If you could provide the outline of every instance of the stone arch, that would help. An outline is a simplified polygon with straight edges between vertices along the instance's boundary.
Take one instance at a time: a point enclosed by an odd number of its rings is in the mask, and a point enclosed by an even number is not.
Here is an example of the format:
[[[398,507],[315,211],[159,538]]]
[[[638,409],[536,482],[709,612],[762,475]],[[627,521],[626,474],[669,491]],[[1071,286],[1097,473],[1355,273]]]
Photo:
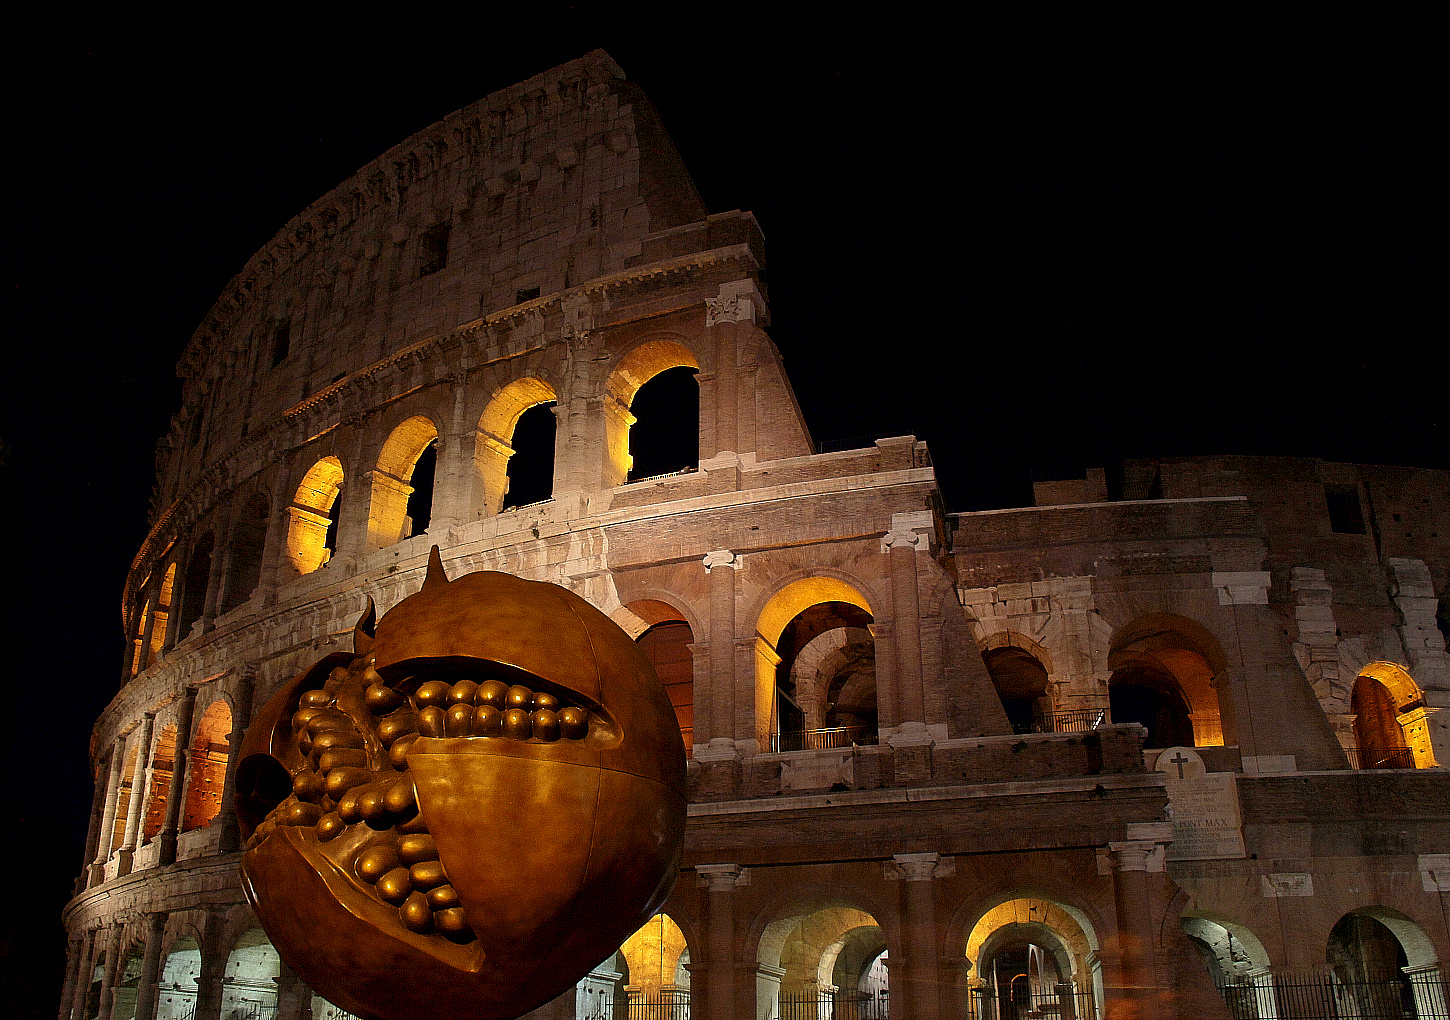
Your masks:
[[[843,610],[841,623],[862,627],[876,619],[871,603],[863,592],[865,586],[834,573],[823,572],[794,578],[777,585],[755,613],[756,653],[755,657],[754,734],[758,746],[786,749],[788,743],[781,735],[798,732],[804,735],[804,713],[795,705],[792,690],[783,682],[789,680],[797,649],[788,646],[782,654],[782,636],[805,613],[819,606],[853,607],[858,613]],[[836,629],[831,620],[819,625],[821,630]],[[814,634],[801,633],[803,646]]]
[[[1437,765],[1433,749],[1425,707],[1423,691],[1404,668],[1392,662],[1377,661],[1366,664],[1360,671],[1352,688],[1350,707],[1355,716],[1353,725],[1357,749],[1353,757],[1358,768],[1429,768]]]
[[[228,762],[229,740],[233,722],[231,705],[221,696],[209,704],[196,727],[191,746],[188,787],[181,830],[188,831],[210,825],[220,811]]]
[[[182,1020],[194,1013],[199,986],[198,981],[202,968],[202,954],[199,940],[190,933],[176,937],[167,949],[159,973],[157,1001],[157,1020]]]
[[[1326,939],[1325,960],[1344,989],[1341,995],[1351,997],[1359,1015],[1382,1017],[1410,1016],[1401,1008],[1406,998],[1412,998],[1419,1016],[1441,1015],[1446,1008],[1446,995],[1434,946],[1421,927],[1404,913],[1378,904],[1347,911],[1336,923]]]
[[[144,670],[157,660],[164,648],[168,647],[168,624],[172,610],[172,603],[177,567],[174,559],[167,567],[157,592],[149,643],[140,669]]]
[[[142,833],[143,841],[149,842],[158,834],[165,819],[166,805],[173,775],[177,738],[177,727],[174,722],[165,726],[157,737],[152,759],[151,783],[144,809],[144,819]]]
[[[629,470],[626,481],[631,482],[690,473],[698,468],[700,457],[700,387],[697,379],[698,369],[683,365],[659,372],[638,389],[629,408],[633,420],[629,432]]]
[[[664,911],[651,918],[626,940],[620,948],[627,965],[631,989],[637,989],[647,997],[658,997],[660,993],[689,990],[688,971],[684,971],[685,976],[683,986],[679,982],[681,957],[688,958],[688,946],[685,933],[676,921]]]
[[[676,715],[687,757],[693,755],[694,667],[692,647],[695,640],[694,630],[684,613],[668,602],[651,599],[640,599],[623,606],[615,612],[638,629],[632,636],[661,679]]]
[[[317,460],[304,476],[288,509],[287,558],[289,565],[298,576],[309,574],[327,563],[335,551],[335,526],[338,519],[340,491],[344,481],[344,470],[338,456],[327,456]]]
[[[474,469],[482,487],[485,515],[496,516],[503,508],[509,490],[510,462],[515,453],[512,444],[516,427],[523,414],[535,406],[558,401],[554,386],[535,375],[514,380],[501,388],[491,397],[479,420],[475,440]]]
[[[215,540],[212,532],[208,531],[192,545],[184,578],[181,595],[181,606],[175,643],[181,643],[188,638],[193,627],[204,615],[207,600]]]
[[[400,423],[392,430],[380,450],[372,472],[368,524],[368,542],[371,549],[385,548],[417,533],[414,529],[416,522],[409,512],[419,508],[412,482],[415,470],[426,453],[438,441],[439,431],[433,420],[424,415],[413,415]],[[426,496],[431,511],[431,490]]]
[[[1227,660],[1217,640],[1201,623],[1175,613],[1143,614],[1114,631],[1108,660],[1110,704],[1114,723],[1141,722],[1149,731],[1147,746],[1222,746],[1224,739],[1221,708],[1215,679],[1227,669]]]
[[[877,712],[874,640],[868,628],[840,627],[815,635],[797,654],[791,668],[797,699],[805,715],[806,730],[842,728],[853,723],[875,733]],[[842,718],[852,716],[852,723],[843,723]]]
[[[1086,910],[1061,895],[1010,889],[996,894],[971,909],[964,905],[948,930],[957,932],[967,965],[968,995],[979,1000],[995,1000],[1003,991],[984,964],[992,963],[990,954],[1010,945],[1042,944],[1030,941],[1035,936],[1051,944],[1047,946],[1061,978],[1072,982],[1078,994],[1091,993],[1096,1003],[1103,1003],[1103,991],[1097,930]],[[1006,930],[993,941],[994,934]]]
[[[123,947],[113,986],[111,1020],[135,1020],[141,973],[144,963],[144,939],[129,938]]]
[[[233,524],[228,548],[229,564],[227,581],[220,608],[220,616],[244,604],[260,584],[270,505],[265,493],[254,492],[244,505],[242,511]]]
[[[633,461],[630,451],[630,429],[637,421],[631,410],[636,395],[645,384],[662,373],[675,368],[701,369],[699,359],[682,341],[683,337],[656,336],[642,340],[625,350],[618,359],[606,383],[604,435],[605,462],[602,468],[602,482],[606,489],[626,483]]]
[[[281,972],[281,958],[261,927],[253,927],[240,934],[228,952],[222,978],[220,1015],[223,1019],[253,1015],[264,1015],[277,1005],[277,981]]]
[[[1051,712],[1051,657],[1040,644],[1014,631],[1000,631],[987,636],[979,644],[984,664],[1014,733],[1025,733],[1051,730],[1042,723]]]
[[[820,985],[823,961],[830,954],[833,977],[840,962],[840,945],[851,932],[858,932],[857,941],[865,941],[865,933],[875,929],[870,942],[879,942],[882,951],[888,951],[897,936],[878,919],[892,916],[858,891],[834,886],[815,886],[800,891],[790,899],[758,914],[741,948],[754,955],[741,962],[756,966],[757,1016],[777,1016],[782,994],[807,996],[833,990]],[[869,965],[881,952],[874,952],[869,959],[854,961]]]
[[[145,644],[148,621],[152,614],[152,601],[148,598],[144,602],[136,624],[132,661],[129,674],[134,678],[145,668],[148,650]]]

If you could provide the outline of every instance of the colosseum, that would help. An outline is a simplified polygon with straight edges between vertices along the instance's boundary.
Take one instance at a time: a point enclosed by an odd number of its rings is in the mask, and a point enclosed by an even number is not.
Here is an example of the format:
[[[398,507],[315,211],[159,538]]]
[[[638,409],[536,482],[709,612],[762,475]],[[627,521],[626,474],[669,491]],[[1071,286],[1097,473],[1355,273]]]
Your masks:
[[[1035,506],[953,514],[943,505],[927,444],[910,434],[825,453],[816,448],[770,337],[763,234],[749,212],[708,213],[646,96],[598,50],[477,102],[401,143],[297,215],[231,280],[180,358],[184,400],[159,448],[154,515],[122,594],[130,651],[90,743],[96,786],[84,866],[65,914],[70,954],[60,1020],[332,1020],[346,1015],[306,987],[270,946],[239,886],[236,756],[250,719],[278,687],[331,651],[346,650],[369,598],[383,612],[420,587],[434,545],[450,576],[491,569],[566,586],[608,615],[643,648],[667,687],[689,758],[685,864],[665,909],[568,993],[529,1017],[696,1020],[1450,1017],[1444,962],[1450,947],[1450,687],[1445,637],[1450,577],[1450,472],[1238,456],[1127,462],[1111,499],[1106,473],[1036,485]],[[634,460],[660,407],[698,418],[697,439],[671,462]]]

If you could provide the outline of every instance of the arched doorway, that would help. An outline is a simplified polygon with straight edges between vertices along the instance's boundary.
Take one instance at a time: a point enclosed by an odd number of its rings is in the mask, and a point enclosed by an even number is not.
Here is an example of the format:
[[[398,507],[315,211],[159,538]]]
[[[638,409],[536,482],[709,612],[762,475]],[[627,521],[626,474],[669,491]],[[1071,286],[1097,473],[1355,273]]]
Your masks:
[[[261,928],[252,928],[240,937],[228,957],[223,979],[220,1017],[224,1020],[260,1020],[271,1015],[277,1004],[278,979],[280,975],[280,957]]]
[[[1277,1000],[1272,980],[1268,953],[1257,937],[1246,927],[1227,920],[1192,915],[1181,918],[1181,929],[1200,954],[1204,967],[1234,1017],[1256,1018],[1278,1016]]]
[[[340,512],[339,494],[344,480],[343,468],[338,457],[331,456],[320,459],[311,467],[296,490],[292,504],[288,509],[289,523],[287,542],[287,560],[298,577],[315,571],[327,563],[335,551],[337,543],[337,529]]]
[[[659,373],[640,386],[629,408],[635,419],[629,430],[630,467],[627,480],[631,481],[691,471],[699,466],[698,424],[699,420],[699,387],[696,379],[697,369],[687,366],[678,366]]]
[[[1346,749],[1355,767],[1365,769],[1410,768],[1429,768],[1437,765],[1431,743],[1423,692],[1406,670],[1394,663],[1379,661],[1366,665],[1355,680],[1351,696],[1355,747]]]
[[[1377,1020],[1402,1020],[1447,1015],[1450,1000],[1431,941],[1417,924],[1396,910],[1374,906],[1351,911],[1338,921],[1327,939],[1326,960],[1331,970],[1332,992],[1341,1016],[1373,1017]]]
[[[685,965],[688,961],[688,948],[684,934],[676,922],[665,913],[660,913],[648,921],[624,942],[619,952],[623,959],[622,973],[628,976],[627,987],[629,1016],[652,1020],[688,1020],[690,1007],[690,975]]]
[[[191,753],[190,778],[182,823],[182,832],[210,825],[220,810],[226,774],[232,718],[230,707],[225,701],[218,699],[210,704],[198,725]]]
[[[509,383],[493,395],[480,418],[475,442],[474,469],[482,493],[483,513],[491,517],[505,509],[548,499],[552,494],[556,424],[554,408],[557,397],[553,388],[540,378],[526,377]]]
[[[113,1001],[111,1020],[136,1020],[136,1012],[140,978],[145,956],[140,946],[133,946],[123,958],[120,968],[117,973],[113,990]]]
[[[650,340],[629,350],[615,367],[606,384],[605,417],[605,462],[602,466],[602,485],[607,488],[623,484],[629,480],[698,464],[698,386],[693,377],[700,367],[692,352],[680,342],[667,339]],[[640,436],[642,442],[640,471],[634,471],[634,448],[638,445],[630,432],[639,420],[632,408],[644,387],[663,376],[656,388],[662,399],[660,407],[653,407],[651,394],[639,408],[676,436],[665,443],[654,442],[648,435]],[[689,422],[689,409],[693,402],[695,419]],[[647,433],[653,423],[646,421],[643,428]]]
[[[763,929],[757,952],[757,1016],[791,1020],[818,1020],[842,1016],[854,1020],[883,1020],[889,1016],[889,965],[883,931],[872,914],[841,902],[820,901],[795,904]]]
[[[199,946],[194,938],[183,936],[173,943],[162,967],[158,988],[158,1004],[156,1020],[183,1020],[194,1015],[202,960]]]
[[[1051,711],[1051,702],[1048,690],[1049,675],[1047,669],[1031,652],[1019,647],[1009,645],[987,649],[982,654],[983,661],[996,689],[1013,733],[1022,734],[1036,732],[1044,728],[1042,723]]]
[[[369,508],[368,539],[371,548],[381,549],[423,532],[430,523],[436,458],[436,443],[439,433],[433,422],[425,416],[416,415],[407,419],[394,428],[380,450],[376,465],[371,474],[371,495]]]
[[[625,606],[647,628],[635,638],[636,644],[648,659],[663,683],[677,718],[687,757],[692,757],[693,745],[694,693],[693,630],[680,611],[666,603],[656,600],[638,600]]]
[[[1085,914],[1070,905],[1043,897],[1012,896],[987,909],[970,929],[964,950],[968,968],[968,1002],[971,1016],[1015,1020],[1042,1014],[1059,1015],[1065,1001],[1077,1018],[1102,1017],[1102,981],[1096,934]]]
[[[1146,747],[1195,746],[1221,746],[1225,740],[1219,699],[1215,679],[1227,666],[1221,649],[1206,628],[1191,619],[1170,614],[1153,614],[1136,619],[1115,633],[1108,661],[1112,673],[1109,682],[1110,715],[1114,723],[1138,722],[1148,730]]]

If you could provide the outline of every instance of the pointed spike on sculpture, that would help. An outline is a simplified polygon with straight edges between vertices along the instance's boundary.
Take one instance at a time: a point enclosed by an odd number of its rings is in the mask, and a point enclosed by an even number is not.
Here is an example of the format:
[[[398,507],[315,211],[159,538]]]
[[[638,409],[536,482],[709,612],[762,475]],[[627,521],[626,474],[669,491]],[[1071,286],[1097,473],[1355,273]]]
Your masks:
[[[375,604],[372,598],[368,595],[366,609],[355,625],[354,630],[354,653],[359,655],[364,654],[371,649],[374,640],[376,615]]]
[[[430,552],[427,572],[423,586],[423,590],[431,590],[434,586],[447,585],[449,581],[442,564],[439,546],[434,545]]]

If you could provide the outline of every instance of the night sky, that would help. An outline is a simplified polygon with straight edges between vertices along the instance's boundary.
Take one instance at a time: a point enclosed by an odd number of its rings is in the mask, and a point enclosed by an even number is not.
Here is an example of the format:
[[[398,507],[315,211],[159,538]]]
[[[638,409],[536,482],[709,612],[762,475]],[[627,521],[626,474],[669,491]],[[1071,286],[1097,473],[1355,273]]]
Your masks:
[[[774,337],[818,443],[912,432],[929,443],[950,511],[1031,504],[1031,481],[1072,476],[1131,457],[1253,452],[1450,468],[1443,347],[1443,158],[1431,160],[1444,120],[1419,42],[1429,30],[1409,24],[1286,25],[1125,21],[1000,25],[969,17],[909,24],[821,19],[780,24],[777,12],[730,7],[706,16],[597,15],[565,5],[537,5],[522,13],[425,20],[412,10],[272,22],[251,8],[210,24],[33,16],[9,39],[10,300],[1,482],[14,555],[6,618],[5,816],[51,864],[34,895],[41,920],[58,910],[79,867],[90,795],[88,727],[116,690],[121,667],[120,587],[145,531],[154,446],[180,402],[175,360],[222,287],[289,218],[396,142],[491,92],[602,46],[650,93],[711,211],[752,210],[767,237]]]

